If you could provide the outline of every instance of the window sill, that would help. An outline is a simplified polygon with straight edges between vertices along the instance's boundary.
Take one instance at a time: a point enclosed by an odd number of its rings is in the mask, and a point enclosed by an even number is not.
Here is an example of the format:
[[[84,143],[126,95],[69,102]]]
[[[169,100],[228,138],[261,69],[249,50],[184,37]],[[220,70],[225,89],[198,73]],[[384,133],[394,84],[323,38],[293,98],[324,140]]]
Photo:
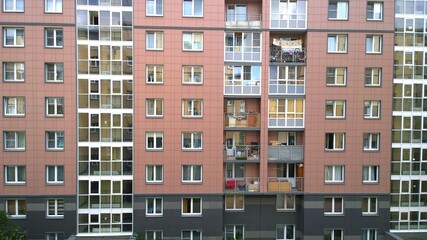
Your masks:
[[[165,182],[161,181],[153,181],[151,182],[149,181],[144,182],[148,185],[161,185]]]
[[[204,150],[200,148],[201,149],[193,148],[182,148],[182,151],[185,152],[201,152]]]
[[[64,182],[46,182],[46,185],[49,186],[59,186],[64,185]]]
[[[149,218],[159,218],[163,217],[163,214],[147,214],[146,212],[146,217]]]
[[[64,219],[64,216],[46,216],[46,219],[53,219],[51,220],[58,219]]]
[[[26,184],[26,182],[5,182],[4,185],[7,186],[25,186]]]
[[[204,182],[200,181],[183,181],[180,183],[187,185],[200,185]]]

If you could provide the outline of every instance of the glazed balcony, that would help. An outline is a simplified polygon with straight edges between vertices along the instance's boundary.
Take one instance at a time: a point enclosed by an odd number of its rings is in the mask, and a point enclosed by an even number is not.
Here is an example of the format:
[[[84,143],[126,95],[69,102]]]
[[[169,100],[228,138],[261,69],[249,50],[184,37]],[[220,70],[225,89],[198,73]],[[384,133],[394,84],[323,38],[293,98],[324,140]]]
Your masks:
[[[258,145],[238,145],[236,146],[224,146],[224,151],[223,155],[225,160],[231,160],[229,161],[237,160],[258,161],[259,161],[260,151],[260,146]]]
[[[277,145],[275,146],[269,146],[268,149],[268,158],[269,162],[299,162],[297,163],[303,162],[304,158],[304,146],[300,145],[282,146]]]
[[[273,63],[297,63],[304,64],[306,61],[307,56],[307,52],[305,48],[301,46],[297,45],[292,45],[285,47],[272,44],[270,47],[270,62]]]
[[[225,121],[224,126],[227,128],[259,128],[260,126],[260,113],[239,113],[239,115],[230,114],[226,113],[225,116]]]
[[[307,28],[307,0],[287,1],[275,0],[271,0],[270,28],[275,29],[299,29],[303,30]]]
[[[246,14],[227,14],[227,16],[225,22],[225,27],[228,28],[236,28],[253,29],[257,29],[261,28],[261,15],[259,14],[254,14],[250,15]]]
[[[224,60],[227,61],[233,61],[233,62],[237,61],[242,62],[240,61],[249,62],[261,62],[261,33],[257,32],[228,31],[225,33],[225,37]]]
[[[277,65],[270,65],[269,88],[269,94],[272,95],[277,95],[275,94],[281,95],[285,94],[290,95],[305,95],[305,66],[299,66]]]
[[[301,177],[292,177],[288,178],[276,177],[269,177],[268,180],[267,184],[267,188],[268,192],[302,192],[303,190],[303,178]]]
[[[259,177],[244,177],[242,178],[225,178],[225,188],[224,188],[226,192],[259,192],[260,190],[260,186]]]

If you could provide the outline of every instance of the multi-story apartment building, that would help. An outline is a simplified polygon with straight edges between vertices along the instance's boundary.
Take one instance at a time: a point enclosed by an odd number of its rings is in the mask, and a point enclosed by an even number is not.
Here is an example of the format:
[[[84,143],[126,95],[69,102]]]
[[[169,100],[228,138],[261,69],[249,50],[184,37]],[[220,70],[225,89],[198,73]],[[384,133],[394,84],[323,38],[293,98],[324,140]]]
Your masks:
[[[2,71],[0,86],[3,104],[2,133],[0,207],[11,215],[11,220],[27,230],[28,239],[104,238],[128,238],[135,234],[147,239],[386,239],[388,231],[423,231],[427,223],[425,197],[422,130],[423,59],[425,22],[424,1],[396,1],[396,14],[394,1],[302,0],[141,0],[43,0],[2,0],[0,19],[2,42],[0,58]]]

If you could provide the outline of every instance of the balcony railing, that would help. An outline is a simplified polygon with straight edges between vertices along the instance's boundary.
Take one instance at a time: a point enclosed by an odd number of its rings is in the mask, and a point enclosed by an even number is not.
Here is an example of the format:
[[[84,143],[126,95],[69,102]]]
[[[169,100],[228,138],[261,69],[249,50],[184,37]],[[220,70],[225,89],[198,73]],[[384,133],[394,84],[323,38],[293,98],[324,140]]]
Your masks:
[[[268,180],[267,184],[268,192],[299,192],[303,191],[303,178],[301,177],[286,178],[276,177],[269,177]]]
[[[224,93],[226,95],[260,95],[261,93],[261,87],[260,80],[225,80]]]
[[[303,160],[304,146],[299,146],[293,145],[291,146],[269,146],[268,149],[268,160],[273,162],[276,161],[288,161],[303,162]]]
[[[224,159],[227,160],[259,160],[259,155],[260,153],[259,148],[260,150],[259,145],[238,145],[234,146],[224,146]]]
[[[260,62],[261,60],[261,47],[259,46],[225,46],[225,61],[243,61]]]
[[[225,181],[225,191],[230,192],[259,192],[260,186],[259,177],[245,177],[241,178],[226,178]]]
[[[270,62],[281,63],[305,63],[305,62],[307,55],[306,49],[302,47],[288,48],[284,48],[280,46],[272,45],[270,48]]]
[[[260,127],[260,113],[241,113],[238,115],[230,114],[226,113],[225,116],[225,121],[224,126],[227,127],[233,127],[239,128],[241,127],[258,128]]]
[[[259,14],[255,15],[239,14],[227,14],[226,19],[226,23],[225,27],[228,28],[250,28],[248,29],[257,28],[261,28],[261,15]]]

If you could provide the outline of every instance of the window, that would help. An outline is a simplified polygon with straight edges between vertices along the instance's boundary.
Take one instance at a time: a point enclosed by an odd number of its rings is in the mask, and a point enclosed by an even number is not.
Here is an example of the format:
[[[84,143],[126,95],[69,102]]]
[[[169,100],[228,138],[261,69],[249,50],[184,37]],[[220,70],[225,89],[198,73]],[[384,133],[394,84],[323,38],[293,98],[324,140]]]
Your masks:
[[[182,83],[187,84],[202,84],[203,82],[203,67],[201,66],[183,66],[182,69],[183,73],[182,78]]]
[[[24,166],[5,166],[5,183],[8,184],[25,184],[26,182],[26,167]]]
[[[62,0],[45,0],[45,12],[48,13],[62,13]]]
[[[228,210],[244,210],[244,195],[225,195],[225,209]]]
[[[48,232],[50,233],[46,233],[46,240],[63,240],[65,239],[64,234],[63,232]]]
[[[151,150],[159,150],[163,149],[163,132],[147,132],[146,135],[146,149]]]
[[[46,182],[49,184],[63,184],[64,182],[64,166],[54,165],[50,166],[46,166]]]
[[[346,101],[342,100],[330,100],[326,101],[326,118],[344,118],[345,116],[345,105]]]
[[[364,133],[363,136],[363,150],[372,150],[376,151],[379,150],[380,134],[378,133]]]
[[[146,182],[149,183],[162,183],[163,181],[163,166],[161,165],[147,165],[146,168]]]
[[[198,132],[185,132],[183,133],[182,134],[182,149],[187,150],[202,149],[202,133]]]
[[[202,17],[203,15],[203,0],[183,0],[183,16],[186,17]]]
[[[182,215],[186,216],[187,215],[201,215],[202,213],[202,199],[200,198],[183,198],[182,201]]]
[[[201,182],[202,180],[202,166],[200,165],[183,165],[182,168],[182,182],[186,183],[197,182]]]
[[[342,240],[344,239],[343,234],[343,230],[341,229],[326,229],[324,232],[324,240]]]
[[[163,0],[146,0],[146,15],[149,16],[163,16]]]
[[[64,78],[64,67],[62,63],[46,63],[45,66],[45,81],[48,82],[63,82]]]
[[[333,20],[347,20],[348,18],[348,3],[347,1],[333,0],[329,0],[328,11],[328,19]]]
[[[163,99],[146,99],[146,116],[149,117],[162,117],[163,115]]]
[[[185,117],[202,117],[203,105],[203,100],[199,99],[183,99],[182,102],[182,116]]]
[[[47,131],[46,134],[46,149],[49,150],[63,150],[64,148],[64,132],[62,131]]]
[[[9,199],[11,200],[6,200],[6,209],[8,216],[9,214],[11,218],[25,218],[26,216],[26,202],[25,200],[15,199]]]
[[[325,173],[325,183],[340,183],[344,182],[345,170],[345,166],[339,165],[329,165],[325,166],[324,175]]]
[[[225,239],[244,239],[244,225],[226,225],[225,228]]]
[[[381,2],[368,2],[367,5],[367,20],[382,20],[383,18],[383,3]]]
[[[327,73],[326,80],[327,78],[326,84],[329,85],[339,85],[341,86],[346,85],[346,76],[347,76],[345,67],[328,67],[327,69]]]
[[[163,240],[163,231],[159,230],[148,230],[145,232],[145,236],[146,238],[144,239],[151,240]]]
[[[342,151],[344,150],[345,138],[345,133],[326,133],[325,136],[325,150],[329,150]]]
[[[327,48],[328,53],[346,53],[347,51],[347,35],[328,35],[328,50]]]
[[[3,32],[4,46],[7,47],[24,47],[24,28],[3,28]]]
[[[4,108],[4,115],[7,116],[24,116],[25,114],[25,98],[23,97],[5,97],[3,98]]]
[[[202,231],[200,230],[183,230],[181,234],[181,240],[201,240],[202,238]]]
[[[45,29],[45,46],[47,47],[51,47],[62,48],[63,46],[63,30],[61,29],[51,29],[47,28],[49,29]]]
[[[146,35],[146,49],[149,50],[163,50],[163,32],[147,32]]]
[[[163,199],[161,198],[147,198],[146,201],[146,215],[149,216],[162,216],[163,214]]]
[[[377,230],[375,229],[362,229],[362,240],[375,240],[379,239],[377,237]]]
[[[163,66],[161,65],[147,65],[146,70],[146,83],[153,84],[158,84],[163,83]]]
[[[373,215],[377,214],[377,198],[373,197],[366,197],[362,198],[362,214],[365,215]]]
[[[61,97],[50,97],[46,98],[46,115],[49,117],[62,117],[64,114],[64,99]]]
[[[338,214],[342,215],[343,213],[343,198],[339,197],[326,197],[324,201],[324,211],[325,215],[334,214]]]
[[[365,86],[379,86],[381,85],[382,75],[382,69],[380,68],[365,68]]]
[[[277,195],[276,200],[276,209],[280,211],[286,210],[295,210],[295,195],[288,194],[286,195]]]
[[[364,118],[367,119],[376,119],[380,117],[380,101],[364,101]]]
[[[47,210],[46,208],[47,213],[47,217],[54,217],[58,218],[59,217],[64,217],[64,199],[48,199],[47,202]]]
[[[382,51],[382,36],[378,35],[368,35],[366,38],[366,53],[381,53]]]
[[[26,135],[24,131],[5,131],[3,132],[4,138],[4,150],[25,150],[25,145]]]
[[[379,166],[374,166],[370,165],[372,166],[363,166],[363,183],[378,183],[379,179]]]
[[[186,51],[202,51],[203,49],[203,33],[183,33],[183,50]]]
[[[3,0],[3,12],[24,12],[24,0]]]
[[[25,64],[22,62],[4,62],[3,65],[3,80],[6,81],[21,81],[21,82],[25,80]]]
[[[295,225],[286,225],[278,224],[276,228],[276,239],[279,240],[294,240],[295,238]]]

